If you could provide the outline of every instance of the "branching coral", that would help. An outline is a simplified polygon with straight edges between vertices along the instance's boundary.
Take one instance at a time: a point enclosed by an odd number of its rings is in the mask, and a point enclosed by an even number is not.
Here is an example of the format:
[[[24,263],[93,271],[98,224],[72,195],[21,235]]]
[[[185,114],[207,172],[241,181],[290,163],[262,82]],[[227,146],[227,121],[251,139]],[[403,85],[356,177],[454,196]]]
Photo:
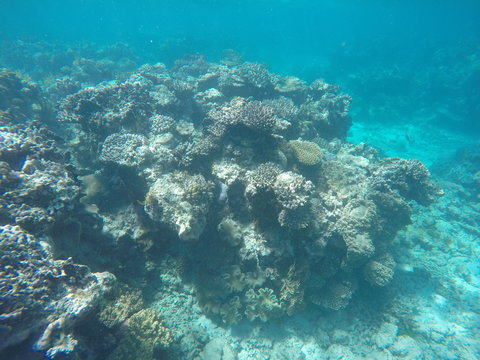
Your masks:
[[[309,199],[309,197],[314,187],[313,183],[300,175],[292,172],[283,172],[277,176],[273,185],[273,189],[277,200],[283,208],[292,210],[297,209],[305,205]]]
[[[253,130],[260,133],[264,133],[268,134],[272,132],[275,127],[277,123],[277,119],[274,114],[273,109],[259,101],[250,101],[245,103],[240,114],[240,123]]]

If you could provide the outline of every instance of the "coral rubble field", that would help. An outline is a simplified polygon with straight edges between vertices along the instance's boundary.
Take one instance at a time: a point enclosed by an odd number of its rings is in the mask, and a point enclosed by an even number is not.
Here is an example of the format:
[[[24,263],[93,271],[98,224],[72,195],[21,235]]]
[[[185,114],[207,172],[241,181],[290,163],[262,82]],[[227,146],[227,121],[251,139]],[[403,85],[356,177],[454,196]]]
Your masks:
[[[352,122],[349,112],[351,98],[335,86],[318,79],[309,84],[295,77],[275,74],[262,64],[243,61],[231,54],[220,62],[210,62],[200,55],[187,56],[168,66],[161,63],[140,65],[130,49],[121,45],[94,51],[88,48],[52,49],[32,63],[12,65],[23,49],[12,45],[0,62],[11,67],[0,71],[0,356],[11,359],[309,359],[480,359],[479,308],[480,272],[478,263],[480,230],[480,146],[463,147],[453,158],[428,162],[432,172],[420,160],[387,157],[367,143],[347,141]]]

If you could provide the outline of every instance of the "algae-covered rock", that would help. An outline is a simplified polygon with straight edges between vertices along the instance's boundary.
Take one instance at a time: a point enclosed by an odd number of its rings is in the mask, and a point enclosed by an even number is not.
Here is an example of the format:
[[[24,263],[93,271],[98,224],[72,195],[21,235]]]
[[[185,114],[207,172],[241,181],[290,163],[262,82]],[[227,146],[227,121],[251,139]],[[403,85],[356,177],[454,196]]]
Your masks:
[[[235,352],[225,339],[221,338],[222,337],[218,337],[213,339],[209,342],[207,344],[200,354],[200,355],[196,360],[214,360],[212,359],[221,360],[236,360],[237,356]]]

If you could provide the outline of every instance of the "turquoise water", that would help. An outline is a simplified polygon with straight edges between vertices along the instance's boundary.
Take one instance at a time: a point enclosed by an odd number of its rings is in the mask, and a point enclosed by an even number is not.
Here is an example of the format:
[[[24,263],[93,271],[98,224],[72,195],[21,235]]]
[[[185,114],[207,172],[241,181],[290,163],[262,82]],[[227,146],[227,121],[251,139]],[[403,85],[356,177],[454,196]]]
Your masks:
[[[0,358],[11,359],[378,359],[480,359],[480,353],[480,45],[480,3],[473,1],[244,0],[84,1],[0,1],[0,227],[0,350]]]

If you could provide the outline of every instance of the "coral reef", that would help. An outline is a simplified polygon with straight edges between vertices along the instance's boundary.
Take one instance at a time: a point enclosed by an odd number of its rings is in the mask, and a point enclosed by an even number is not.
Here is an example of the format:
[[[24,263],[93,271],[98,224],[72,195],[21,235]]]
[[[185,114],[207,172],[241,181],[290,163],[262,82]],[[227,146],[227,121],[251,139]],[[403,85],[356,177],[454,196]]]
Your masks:
[[[5,110],[8,116],[0,115],[0,161],[2,174],[0,182],[1,204],[0,217],[2,224],[19,225],[26,230],[35,234],[40,234],[51,229],[55,224],[60,223],[74,213],[80,194],[80,187],[76,179],[75,172],[68,163],[55,140],[57,137],[35,117],[30,120],[26,116],[41,116],[35,112],[28,109],[30,103],[16,102],[17,105],[12,104]],[[6,95],[7,100],[15,96],[16,87],[22,86],[23,91],[29,87],[9,74],[9,81],[17,86]]]
[[[306,306],[339,311],[354,303],[357,291],[370,292],[373,298],[387,290],[397,270],[392,244],[397,233],[410,223],[414,206],[427,206],[442,194],[420,161],[381,157],[366,144],[353,145],[344,141],[350,126],[349,97],[338,93],[338,88],[318,80],[308,84],[298,79],[271,74],[262,64],[235,62],[211,63],[201,56],[191,56],[177,61],[171,69],[162,64],[146,65],[129,74],[96,85],[73,78],[51,90],[50,99],[56,102],[56,128],[60,128],[68,154],[58,148],[62,140],[34,121],[16,124],[12,120],[22,112],[5,109],[0,130],[0,172],[2,240],[14,270],[47,277],[31,288],[41,284],[39,304],[34,296],[24,299],[29,315],[33,310],[37,317],[20,319],[26,327],[16,326],[3,335],[6,348],[34,334],[37,349],[52,357],[57,353],[73,353],[82,341],[74,332],[77,319],[99,304],[99,313],[83,325],[97,324],[96,333],[110,340],[100,351],[111,359],[154,358],[167,349],[186,358],[204,358],[217,353],[235,358],[237,348],[205,339],[201,334],[182,335],[177,346],[168,327],[183,326],[162,315],[172,310],[160,306],[154,310],[147,301],[169,303],[154,293],[164,287],[177,294],[197,312],[199,328],[239,323],[248,326],[287,316],[295,316]],[[76,256],[99,268],[114,272],[125,285],[101,302],[114,279],[109,273],[91,273],[86,266],[77,265],[71,260],[55,260],[46,241],[65,251],[60,238],[65,224],[75,224]],[[19,302],[13,296],[4,303],[6,327],[15,319]],[[181,347],[190,341],[209,345],[194,354],[185,354]],[[158,260],[168,258],[185,279],[173,277],[173,270],[160,266]],[[88,73],[95,64],[79,58],[78,62]],[[14,291],[18,285],[7,273],[3,276],[13,283],[7,291]],[[43,300],[52,304],[54,312],[46,314]],[[339,345],[326,351],[335,356]],[[379,338],[377,344],[395,344]],[[63,283],[70,275],[75,283]],[[281,346],[270,352],[282,353]],[[27,258],[22,264],[15,256]]]
[[[248,63],[210,63],[199,55],[179,60],[171,70],[161,64],[145,65],[123,81],[115,81],[84,89],[67,97],[60,105],[59,120],[74,127],[69,137],[86,139],[81,147],[73,144],[72,149],[77,164],[90,172],[105,171],[105,166],[115,165],[132,169],[131,173],[118,172],[126,184],[145,183],[143,209],[156,228],[172,230],[180,240],[194,240],[208,249],[207,261],[198,263],[198,255],[193,252],[186,257],[200,273],[213,274],[214,282],[198,275],[197,283],[200,299],[205,311],[220,317],[225,322],[236,322],[246,314],[249,319],[266,319],[286,313],[291,314],[310,302],[332,309],[341,309],[348,305],[358,287],[368,283],[377,287],[386,286],[393,277],[395,264],[390,253],[390,245],[397,232],[410,222],[412,200],[426,206],[442,193],[429,179],[428,169],[419,161],[390,158],[381,159],[376,152],[365,144],[354,146],[343,141],[350,126],[349,109],[350,97],[337,94],[339,88],[318,80],[309,85],[297,79],[270,74],[263,65]],[[83,162],[86,146],[92,157]],[[299,256],[306,261],[293,267]],[[132,172],[138,179],[132,182]]]
[[[3,118],[14,118],[19,122],[30,117],[38,116],[42,111],[43,100],[40,96],[40,90],[33,82],[21,79],[13,73],[5,69],[0,68],[0,125],[3,125]]]

